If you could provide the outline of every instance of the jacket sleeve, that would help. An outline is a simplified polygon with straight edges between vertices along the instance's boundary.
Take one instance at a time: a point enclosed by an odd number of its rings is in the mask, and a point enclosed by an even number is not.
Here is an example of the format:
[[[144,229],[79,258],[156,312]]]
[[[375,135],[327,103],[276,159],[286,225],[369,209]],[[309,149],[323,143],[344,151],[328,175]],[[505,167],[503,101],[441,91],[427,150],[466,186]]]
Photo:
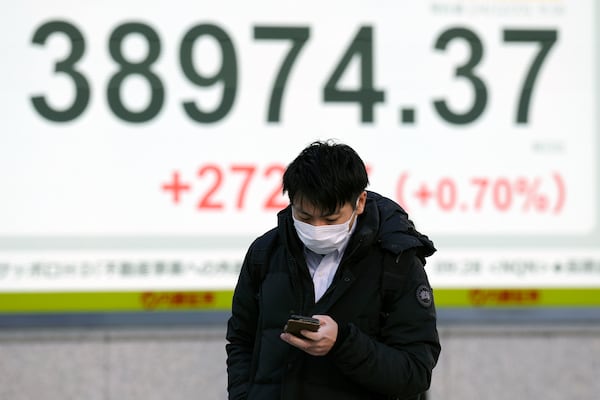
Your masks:
[[[257,325],[258,314],[257,297],[257,287],[253,281],[250,269],[253,264],[249,262],[252,249],[252,245],[244,260],[233,297],[232,308],[232,314],[228,321],[226,337],[227,366],[228,382],[227,390],[230,400],[246,399],[249,388],[251,368]]]
[[[352,380],[373,391],[381,394],[403,398],[413,396],[424,392],[429,388],[432,371],[437,361],[441,349],[436,326],[436,313],[432,294],[422,262],[414,255],[408,260],[407,265],[398,265],[403,268],[409,268],[403,288],[394,295],[389,314],[383,323],[380,337],[376,339],[368,336],[352,324],[339,328],[338,341],[330,354],[342,372]]]

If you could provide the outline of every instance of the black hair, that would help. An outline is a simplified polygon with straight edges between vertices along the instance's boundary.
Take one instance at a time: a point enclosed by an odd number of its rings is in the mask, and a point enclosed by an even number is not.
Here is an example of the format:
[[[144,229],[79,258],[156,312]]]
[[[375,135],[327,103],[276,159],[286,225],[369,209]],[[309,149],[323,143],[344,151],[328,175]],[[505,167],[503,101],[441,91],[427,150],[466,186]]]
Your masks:
[[[366,168],[361,158],[350,146],[330,141],[316,141],[307,146],[288,166],[283,176],[283,193],[287,192],[291,203],[306,201],[324,212],[333,213],[347,202],[351,203],[354,208],[359,195],[363,192],[369,183]]]

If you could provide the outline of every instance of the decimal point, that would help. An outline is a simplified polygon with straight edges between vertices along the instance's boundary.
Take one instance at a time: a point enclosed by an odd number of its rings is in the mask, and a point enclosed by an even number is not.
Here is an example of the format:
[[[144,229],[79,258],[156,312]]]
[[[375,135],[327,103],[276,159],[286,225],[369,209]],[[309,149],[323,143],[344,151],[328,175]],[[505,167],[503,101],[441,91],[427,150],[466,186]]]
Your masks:
[[[401,123],[404,124],[414,124],[415,122],[415,116],[416,112],[414,108],[404,108],[400,109],[400,115]]]

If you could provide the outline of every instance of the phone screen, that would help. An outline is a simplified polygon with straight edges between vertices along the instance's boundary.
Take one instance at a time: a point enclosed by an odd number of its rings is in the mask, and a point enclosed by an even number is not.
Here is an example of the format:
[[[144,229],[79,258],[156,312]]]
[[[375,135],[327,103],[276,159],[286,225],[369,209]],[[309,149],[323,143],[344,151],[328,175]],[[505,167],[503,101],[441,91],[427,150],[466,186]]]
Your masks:
[[[320,324],[320,320],[310,317],[300,316],[296,315],[292,315],[288,320],[284,328],[284,332],[290,333],[294,335],[300,337],[304,336],[299,332],[302,330],[307,330],[315,332],[319,329]]]

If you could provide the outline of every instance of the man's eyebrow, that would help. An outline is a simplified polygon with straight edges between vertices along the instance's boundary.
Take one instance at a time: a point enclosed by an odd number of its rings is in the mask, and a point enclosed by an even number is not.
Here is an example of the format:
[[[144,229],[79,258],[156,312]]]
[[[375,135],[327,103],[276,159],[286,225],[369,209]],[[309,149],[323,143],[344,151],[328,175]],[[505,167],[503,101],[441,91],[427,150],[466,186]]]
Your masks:
[[[309,215],[307,216],[312,216],[311,214],[304,210],[299,207],[295,206],[293,206],[296,212],[296,213],[300,214]]]
[[[337,209],[332,212],[325,212],[320,214],[319,217],[322,218],[326,218],[340,213],[342,211],[339,209]],[[297,213],[312,217],[315,215],[311,214],[304,210],[296,206],[293,207],[295,208]]]
[[[341,209],[338,208],[331,212],[326,212],[321,214],[320,217],[324,218],[339,214],[341,213]]]

